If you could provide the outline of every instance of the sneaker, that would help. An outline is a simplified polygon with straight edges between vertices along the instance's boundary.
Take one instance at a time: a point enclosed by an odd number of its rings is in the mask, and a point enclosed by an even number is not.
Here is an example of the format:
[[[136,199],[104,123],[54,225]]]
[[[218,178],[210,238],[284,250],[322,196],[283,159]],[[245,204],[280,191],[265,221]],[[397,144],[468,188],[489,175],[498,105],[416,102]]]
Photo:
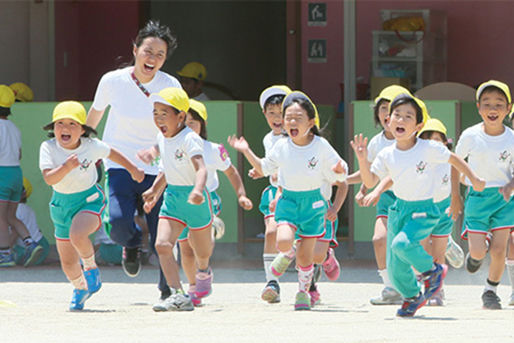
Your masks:
[[[82,310],[84,307],[85,302],[88,298],[90,295],[88,291],[89,290],[74,289],[73,292],[72,299],[69,308],[70,311],[75,311]]]
[[[11,267],[15,266],[15,262],[14,258],[12,254],[0,254],[0,267]]]
[[[161,290],[161,294],[159,300],[159,301],[163,301],[164,300],[170,296],[171,296],[171,291],[168,287],[166,290]]]
[[[212,224],[213,234],[215,239],[217,240],[221,239],[224,235],[225,231],[225,225],[222,219],[221,220],[218,216],[214,216]]]
[[[311,310],[311,305],[310,307],[311,302],[309,294],[303,291],[299,291],[296,295],[295,304],[295,311],[304,310]]]
[[[265,288],[263,290],[261,294],[261,299],[268,302],[269,303],[279,303],[280,301],[280,288],[279,283],[275,280],[270,280],[267,284]]]
[[[278,277],[282,276],[285,273],[292,261],[292,259],[288,257],[284,254],[283,253],[279,253],[272,262],[271,267],[272,274]]]
[[[484,309],[497,310],[501,310],[501,304],[500,299],[494,291],[488,290],[482,294],[483,308]]]
[[[320,303],[320,294],[318,290],[317,285],[313,284],[312,284],[308,292],[310,297],[310,304],[311,308]]]
[[[440,290],[443,284],[443,281],[446,276],[448,268],[446,264],[439,264],[435,263],[436,268],[434,271],[430,271],[425,273],[423,273],[423,277],[425,285],[425,289],[424,296],[427,300],[431,298],[434,294]]]
[[[477,260],[472,259],[469,252],[468,252],[466,256],[465,262],[465,266],[466,270],[470,273],[474,273],[478,271],[483,261],[483,259],[477,262],[474,262]]]
[[[189,291],[188,289],[188,294],[191,299],[192,302],[195,307],[201,306],[201,298],[197,297],[195,291],[196,293],[196,286],[190,286]]]
[[[24,262],[24,267],[27,267],[36,262],[41,256],[44,250],[43,249],[37,242],[34,241],[25,247],[25,252],[23,260]]]
[[[438,293],[437,291],[428,301],[427,305],[430,306],[444,306],[444,290],[441,288]]]
[[[101,288],[102,284],[100,277],[99,268],[95,268],[87,271],[84,271],[84,276],[87,282],[89,297],[93,295],[95,293]]]
[[[194,310],[194,306],[189,295],[183,293],[183,291],[178,291],[159,303],[155,304],[152,308],[155,312],[170,311],[190,311]]]
[[[314,271],[313,275],[312,284],[314,284],[318,283],[321,277],[321,269],[322,269],[320,265],[316,264],[314,264]]]
[[[420,292],[418,296],[404,299],[404,301],[401,308],[397,310],[397,316],[400,317],[410,317],[414,316],[414,315],[418,309],[425,305],[427,301],[423,294]]]
[[[448,241],[448,243],[445,254],[446,259],[451,266],[456,269],[461,268],[464,264],[465,256],[463,250],[452,238],[450,234]]]
[[[390,287],[385,287],[382,291],[380,296],[370,299],[370,303],[373,305],[399,305],[403,303],[403,299],[401,295],[394,288]]]
[[[141,256],[139,247],[134,248],[130,248],[124,247],[123,250],[122,263],[122,267],[125,273],[130,277],[137,277],[141,269]]]
[[[512,291],[508,305],[510,306],[514,306],[514,291]]]
[[[196,297],[201,298],[206,297],[211,294],[212,290],[212,286],[213,274],[212,270],[209,266],[208,272],[197,272],[196,275],[196,289],[195,293]]]
[[[340,265],[335,256],[335,251],[331,248],[329,248],[328,255],[328,257],[324,263],[322,264],[323,270],[325,274],[330,281],[334,281],[338,279],[340,275]]]

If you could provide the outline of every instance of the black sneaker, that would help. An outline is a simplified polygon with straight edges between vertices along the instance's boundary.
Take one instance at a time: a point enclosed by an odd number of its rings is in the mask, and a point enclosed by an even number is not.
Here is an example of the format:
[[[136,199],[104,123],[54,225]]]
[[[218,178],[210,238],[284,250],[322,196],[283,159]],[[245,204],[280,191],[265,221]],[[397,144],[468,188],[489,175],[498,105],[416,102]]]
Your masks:
[[[280,302],[280,288],[278,282],[274,280],[270,280],[267,284],[263,291],[262,290],[261,298],[269,303],[276,303]]]
[[[134,248],[130,248],[124,247],[123,250],[122,265],[123,271],[130,277],[136,277],[139,273],[141,269],[141,252],[139,247]]]
[[[466,270],[470,273],[474,273],[479,270],[483,261],[483,259],[478,261],[471,258],[469,251],[466,256],[465,262],[465,266]]]
[[[161,290],[161,295],[159,300],[162,301],[163,301],[169,297],[170,295],[171,297],[171,291],[169,288],[166,290]]]
[[[483,308],[486,309],[495,310],[499,310],[503,307],[501,307],[500,299],[494,291],[488,290],[482,294]]]
[[[321,265],[317,264],[314,264],[314,272],[312,282],[313,284],[318,283],[321,277],[321,272],[322,270]]]

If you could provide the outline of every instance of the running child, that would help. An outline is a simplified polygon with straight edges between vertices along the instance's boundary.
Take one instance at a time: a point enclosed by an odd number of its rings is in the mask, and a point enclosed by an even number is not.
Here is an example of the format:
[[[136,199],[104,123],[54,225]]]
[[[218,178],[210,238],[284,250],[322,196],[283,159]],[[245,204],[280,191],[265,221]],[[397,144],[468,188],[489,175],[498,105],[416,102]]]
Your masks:
[[[314,271],[314,250],[317,239],[325,235],[325,218],[327,211],[327,204],[321,193],[321,188],[326,179],[331,183],[345,181],[347,174],[347,165],[325,139],[319,136],[319,120],[316,116],[313,104],[305,94],[295,91],[285,97],[282,107],[284,128],[289,137],[277,141],[267,156],[261,159],[255,155],[244,138],[229,137],[229,144],[243,154],[258,173],[267,176],[278,173],[278,179],[283,192],[276,205],[275,218],[278,226],[276,236],[278,250],[292,257],[295,253],[293,247],[296,233],[302,238],[297,244],[296,251],[296,256],[299,284],[299,290],[296,296],[295,310],[310,310],[311,302],[308,292]]]
[[[0,175],[3,175],[0,179],[0,267],[11,267],[15,265],[15,261],[10,248],[10,242],[9,227],[11,227],[22,240],[25,247],[25,255],[22,263],[27,266],[38,260],[43,252],[43,248],[33,239],[23,222],[16,217],[17,208],[21,198],[23,186],[23,180],[22,171],[20,167],[21,151],[21,134],[19,129],[7,118],[11,113],[11,107],[15,102],[15,94],[7,85],[0,85]]]
[[[439,220],[440,212],[433,200],[435,179],[434,166],[443,163],[449,163],[466,174],[472,181],[476,190],[482,190],[485,182],[478,178],[462,159],[458,157],[441,144],[420,139],[415,136],[423,127],[428,118],[426,108],[420,100],[409,94],[404,93],[395,97],[391,104],[389,126],[396,143],[385,148],[377,155],[371,166],[368,159],[367,140],[361,135],[355,136],[351,144],[359,163],[362,180],[367,188],[374,187],[380,179],[390,176],[394,184],[394,192],[397,198],[388,213],[387,244],[387,266],[389,276],[396,290],[402,294],[404,301],[396,316],[405,317],[413,316],[418,309],[441,288],[447,269],[446,265],[435,263],[432,258],[421,246],[420,241],[427,237]],[[425,289],[423,294],[412,267],[422,273]]]
[[[189,99],[183,89],[170,87],[162,90],[157,94],[152,94],[150,99],[153,103],[154,123],[160,129],[157,138],[160,157],[159,167],[160,171],[152,186],[143,193],[144,208],[147,213],[154,207],[165,189],[163,204],[160,210],[156,242],[155,246],[166,281],[171,290],[171,295],[152,306],[154,311],[192,311],[194,307],[190,296],[184,292],[180,281],[179,268],[172,250],[185,227],[190,229],[190,241],[196,260],[196,296],[201,298],[211,294],[213,274],[209,264],[209,259],[212,253],[211,225],[213,218],[211,198],[206,189],[207,173],[203,156],[203,140],[185,124],[186,115],[190,107]]]
[[[506,260],[506,264],[509,277],[512,289],[509,301],[509,306],[514,306],[514,230],[511,231],[509,238],[508,251]],[[514,113],[511,109],[510,120],[512,129],[514,126]]]
[[[42,129],[49,131],[50,140],[41,143],[39,165],[45,182],[53,188],[53,194],[50,203],[50,215],[55,227],[55,234],[57,249],[63,271],[74,287],[73,294],[69,309],[73,311],[83,309],[86,300],[100,289],[101,285],[99,270],[95,262],[94,248],[89,236],[101,227],[101,214],[105,206],[105,196],[97,181],[97,174],[95,163],[98,159],[107,158],[127,169],[134,180],[140,183],[144,177],[144,172],[117,150],[97,139],[90,138],[91,134],[96,134],[95,130],[86,125],[86,111],[81,103],[73,101],[65,101],[58,104],[53,111],[52,122]]]
[[[512,130],[504,125],[503,121],[512,109],[510,89],[506,84],[495,80],[490,80],[480,85],[476,93],[477,106],[482,122],[464,130],[456,146],[456,152],[460,157],[467,158],[469,164],[474,171],[486,180],[486,188],[482,193],[469,188],[465,202],[462,238],[468,240],[469,252],[466,258],[466,269],[471,273],[475,273],[480,267],[488,250],[491,258],[489,272],[482,298],[483,309],[501,309],[501,303],[496,291],[505,268],[504,261],[510,232],[514,225],[514,201],[512,201],[513,175],[514,134]],[[456,209],[461,210],[460,194],[456,194],[454,198]],[[492,233],[490,245],[485,242],[488,231]],[[451,179],[457,184],[460,176]],[[466,179],[464,184],[471,186],[470,180]]]
[[[196,133],[203,139],[203,154],[207,171],[207,179],[206,186],[211,198],[214,216],[213,223],[214,238],[218,238],[222,234],[214,224],[217,220],[220,221],[219,215],[221,212],[221,199],[215,190],[219,187],[219,180],[217,174],[217,170],[223,171],[232,185],[236,193],[239,205],[246,210],[250,210],[253,206],[251,200],[246,197],[246,192],[241,178],[237,170],[232,164],[227,152],[223,145],[214,143],[207,140],[207,111],[205,106],[200,102],[190,98],[190,108],[186,116],[186,125]],[[201,304],[201,297],[196,296],[197,287],[196,280],[196,267],[194,250],[189,242],[189,228],[185,227],[178,239],[181,257],[181,264],[189,283],[188,293],[192,300],[194,305],[197,306]],[[202,283],[198,290],[202,293]]]

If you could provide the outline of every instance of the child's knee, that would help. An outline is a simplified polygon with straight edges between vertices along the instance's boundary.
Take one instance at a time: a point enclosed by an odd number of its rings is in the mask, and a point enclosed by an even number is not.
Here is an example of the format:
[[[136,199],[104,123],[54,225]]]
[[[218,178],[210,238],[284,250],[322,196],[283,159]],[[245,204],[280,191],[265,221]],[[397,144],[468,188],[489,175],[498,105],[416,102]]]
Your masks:
[[[372,242],[373,246],[377,247],[381,247],[386,246],[387,238],[385,235],[378,234],[374,234],[372,240]]]
[[[161,255],[172,255],[173,253],[173,248],[174,244],[173,242],[158,240],[156,240],[155,244],[155,248],[158,254]]]
[[[279,239],[281,240],[277,240],[277,244],[276,245],[278,250],[282,252],[287,252],[291,250],[293,245],[293,242],[289,240],[285,239]]]

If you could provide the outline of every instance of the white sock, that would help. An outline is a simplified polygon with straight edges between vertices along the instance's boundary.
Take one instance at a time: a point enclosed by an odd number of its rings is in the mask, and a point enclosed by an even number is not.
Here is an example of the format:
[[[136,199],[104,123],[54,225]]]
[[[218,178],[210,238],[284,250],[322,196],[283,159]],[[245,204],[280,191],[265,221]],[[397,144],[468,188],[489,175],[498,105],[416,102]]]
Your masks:
[[[489,290],[495,292],[493,293],[497,293],[497,288],[499,283],[496,285],[491,285],[488,281],[487,279],[486,281],[484,291],[484,292],[489,291]]]
[[[86,271],[97,268],[97,266],[95,260],[95,256],[93,253],[93,255],[87,258],[81,258],[83,263],[84,270]]]
[[[514,291],[514,260],[506,260],[506,264],[508,272],[508,273],[510,280],[513,293]]]
[[[387,268],[383,269],[378,271],[379,274],[382,279],[383,283],[385,287],[394,288],[391,281],[390,280],[388,274]]]
[[[271,265],[273,261],[278,254],[274,254],[264,253],[263,256],[264,267],[266,278],[266,282],[268,282],[272,280],[278,281],[278,278],[274,275],[273,274],[271,270]]]
[[[314,272],[314,268],[312,263],[310,266],[304,267],[298,266],[298,270],[299,290],[301,291],[308,292],[313,276]]]
[[[75,289],[85,290],[89,289],[87,287],[87,283],[83,274],[81,272],[81,275],[77,278],[73,280],[70,280]]]

